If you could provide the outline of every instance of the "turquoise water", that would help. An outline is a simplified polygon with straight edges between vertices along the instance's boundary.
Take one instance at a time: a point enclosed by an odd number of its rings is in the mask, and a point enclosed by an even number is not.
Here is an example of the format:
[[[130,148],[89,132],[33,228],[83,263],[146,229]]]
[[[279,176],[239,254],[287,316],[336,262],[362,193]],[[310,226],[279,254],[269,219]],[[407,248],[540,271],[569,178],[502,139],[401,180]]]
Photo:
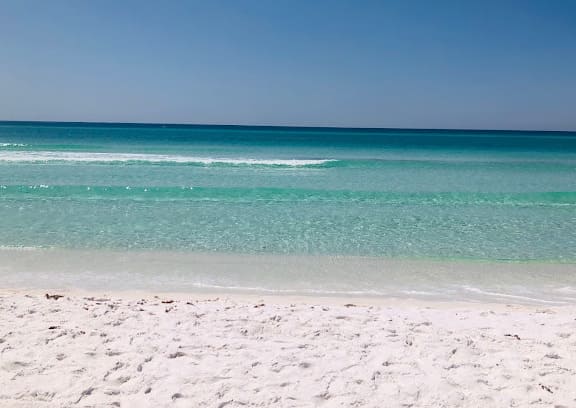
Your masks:
[[[539,132],[374,130],[200,126],[9,123],[0,123],[0,248],[42,248],[102,251],[148,251],[183,253],[262,254],[267,255],[374,257],[385,259],[416,259],[572,263],[576,262],[576,133]]]

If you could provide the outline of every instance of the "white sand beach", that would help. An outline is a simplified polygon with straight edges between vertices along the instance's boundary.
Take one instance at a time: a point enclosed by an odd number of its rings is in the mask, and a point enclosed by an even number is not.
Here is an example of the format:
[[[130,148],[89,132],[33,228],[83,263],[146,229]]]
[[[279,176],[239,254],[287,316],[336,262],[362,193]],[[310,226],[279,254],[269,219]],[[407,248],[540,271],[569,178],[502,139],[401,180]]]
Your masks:
[[[576,407],[576,306],[547,307],[470,303],[440,303],[386,299],[290,298],[284,297],[127,294],[103,294],[49,291],[64,297],[49,300],[42,291],[4,290],[0,291],[0,407],[317,407]]]

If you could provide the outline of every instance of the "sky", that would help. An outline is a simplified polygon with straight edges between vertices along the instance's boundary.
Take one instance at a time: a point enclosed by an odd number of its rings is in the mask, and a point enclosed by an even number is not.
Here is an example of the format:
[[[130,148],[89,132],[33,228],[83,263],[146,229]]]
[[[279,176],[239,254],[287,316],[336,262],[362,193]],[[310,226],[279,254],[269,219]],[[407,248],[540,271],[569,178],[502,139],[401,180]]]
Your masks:
[[[0,0],[0,120],[31,120],[368,127],[569,130],[576,130],[576,1],[572,0],[388,0],[262,0],[198,1],[98,0]]]

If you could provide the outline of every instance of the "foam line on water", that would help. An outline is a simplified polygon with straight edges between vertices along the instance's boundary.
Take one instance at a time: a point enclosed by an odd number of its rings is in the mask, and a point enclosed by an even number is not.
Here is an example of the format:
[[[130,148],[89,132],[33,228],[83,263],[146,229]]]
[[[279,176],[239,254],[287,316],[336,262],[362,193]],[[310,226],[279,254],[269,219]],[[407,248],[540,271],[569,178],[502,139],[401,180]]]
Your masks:
[[[16,246],[4,245],[0,245],[0,251],[36,251],[44,248],[26,246]]]
[[[506,298],[525,301],[532,302],[548,304],[552,304],[559,305],[567,304],[570,302],[564,301],[556,301],[548,300],[526,296],[488,291],[473,287],[467,286],[463,286],[463,290],[485,296],[494,297]]]
[[[335,290],[323,289],[303,288],[299,289],[271,288],[256,286],[216,285],[218,284],[211,284],[199,282],[194,282],[191,286],[201,289],[216,289],[230,291],[245,291],[266,293],[275,294],[298,294],[321,295],[335,295],[340,296],[344,295],[365,296],[385,296],[388,292],[373,290]]]
[[[177,155],[124,153],[79,152],[40,151],[2,151],[0,154],[0,161],[9,162],[72,162],[95,163],[127,163],[131,162],[150,163],[168,163],[208,165],[217,164],[240,165],[284,166],[293,167],[310,166],[321,165],[335,160],[328,159],[267,159],[245,158],[226,158],[200,157]]]

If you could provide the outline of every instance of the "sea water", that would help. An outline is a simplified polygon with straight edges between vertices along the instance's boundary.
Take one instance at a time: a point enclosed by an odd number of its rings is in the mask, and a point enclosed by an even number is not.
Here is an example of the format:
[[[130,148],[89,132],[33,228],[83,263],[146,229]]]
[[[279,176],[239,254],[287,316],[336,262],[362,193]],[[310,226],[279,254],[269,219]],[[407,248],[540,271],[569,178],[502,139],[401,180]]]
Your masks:
[[[161,288],[167,290],[208,287],[297,293],[416,294],[497,293],[503,296],[539,297],[548,289],[547,301],[570,299],[576,285],[576,132],[526,132],[360,129],[48,123],[4,123],[0,125],[0,271],[6,283],[22,286],[44,284]]]

